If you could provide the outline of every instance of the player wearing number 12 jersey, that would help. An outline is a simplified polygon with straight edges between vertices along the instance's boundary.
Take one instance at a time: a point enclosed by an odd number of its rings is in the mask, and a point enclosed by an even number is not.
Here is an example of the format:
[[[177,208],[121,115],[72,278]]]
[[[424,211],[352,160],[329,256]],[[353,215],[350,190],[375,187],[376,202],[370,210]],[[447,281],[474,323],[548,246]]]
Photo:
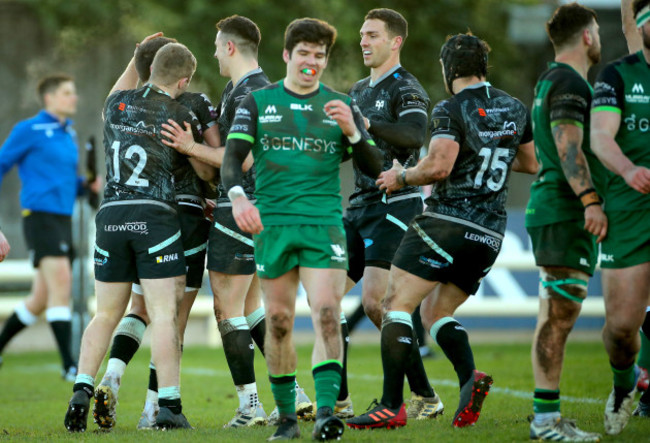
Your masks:
[[[449,39],[442,47],[441,56],[444,76],[451,99],[439,102],[432,112],[429,154],[417,166],[406,169],[398,164],[381,174],[376,184],[389,193],[409,185],[434,184],[433,192],[426,201],[428,209],[412,221],[397,251],[391,267],[387,292],[383,304],[381,346],[384,375],[384,388],[381,403],[365,414],[348,420],[348,426],[354,428],[395,427],[406,425],[407,418],[403,403],[403,387],[405,366],[411,351],[413,333],[411,315],[420,302],[423,323],[453,365],[459,379],[461,401],[453,419],[453,426],[461,427],[474,424],[479,416],[483,400],[492,382],[491,376],[476,370],[467,334],[461,324],[452,317],[456,309],[478,289],[481,280],[492,266],[500,249],[506,224],[505,202],[507,193],[507,179],[511,169],[531,173],[537,170],[528,110],[522,103],[486,82],[488,45],[471,34],[460,34]]]
[[[140,89],[114,92],[105,102],[105,144],[107,163],[107,184],[102,205],[96,217],[95,274],[98,312],[86,329],[81,346],[79,370],[65,419],[65,426],[70,431],[85,431],[89,401],[93,392],[94,378],[104,357],[112,335],[128,304],[132,281],[139,277],[147,305],[152,335],[152,355],[157,371],[160,410],[156,419],[156,426],[163,429],[191,427],[182,413],[179,376],[180,362],[180,341],[176,321],[185,283],[185,263],[179,223],[174,206],[174,170],[182,160],[177,152],[162,143],[158,131],[162,124],[170,118],[180,122],[193,122],[190,111],[173,99],[185,91],[196,68],[196,59],[186,47],[173,42],[160,49],[154,58],[150,82]]]

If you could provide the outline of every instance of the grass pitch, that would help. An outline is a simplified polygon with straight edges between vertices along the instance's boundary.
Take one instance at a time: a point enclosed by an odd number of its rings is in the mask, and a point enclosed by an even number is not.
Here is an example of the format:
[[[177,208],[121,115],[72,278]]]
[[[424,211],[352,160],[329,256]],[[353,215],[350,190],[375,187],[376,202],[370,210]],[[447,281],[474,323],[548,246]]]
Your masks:
[[[233,416],[238,402],[222,349],[191,347],[184,350],[182,366],[182,391],[184,412],[196,430],[168,432],[135,431],[147,389],[149,349],[140,350],[126,370],[119,396],[116,427],[109,433],[97,433],[91,415],[86,434],[70,434],[64,429],[63,420],[71,393],[71,385],[61,380],[57,353],[6,353],[4,366],[0,369],[0,441],[88,441],[117,442],[150,441],[199,441],[217,439],[222,442],[263,441],[274,432],[274,428],[223,429],[223,425]],[[475,358],[478,368],[491,374],[495,381],[478,423],[471,428],[455,429],[450,424],[458,402],[458,383],[451,365],[438,349],[437,358],[424,360],[430,380],[445,404],[445,414],[437,419],[426,421],[410,421],[406,427],[391,431],[382,430],[366,431],[346,430],[342,439],[351,441],[494,442],[527,441],[529,433],[527,416],[532,413],[532,394],[533,386],[529,344],[474,344]],[[577,420],[578,427],[604,434],[602,417],[606,399],[611,389],[611,374],[602,344],[581,342],[568,344],[561,390],[563,415]],[[352,343],[350,351],[349,383],[356,414],[363,413],[373,398],[381,396],[382,374],[379,346]],[[603,441],[622,442],[649,441],[650,419],[633,417],[620,436],[604,436]],[[314,401],[314,391],[310,368],[310,346],[299,346],[298,381]],[[257,353],[256,362],[258,389],[267,414],[274,408],[264,360]],[[302,440],[310,440],[313,423],[301,423]]]

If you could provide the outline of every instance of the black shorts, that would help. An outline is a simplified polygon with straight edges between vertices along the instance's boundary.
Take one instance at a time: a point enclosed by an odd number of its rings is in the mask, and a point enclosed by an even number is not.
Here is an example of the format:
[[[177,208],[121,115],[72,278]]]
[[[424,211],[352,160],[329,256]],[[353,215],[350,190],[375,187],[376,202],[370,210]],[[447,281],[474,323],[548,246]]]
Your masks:
[[[468,221],[447,216],[426,212],[413,220],[396,253],[393,265],[423,279],[445,283],[453,283],[469,295],[476,293],[483,278],[488,273],[497,257],[503,240],[502,235]]]
[[[244,232],[239,229],[232,214],[232,207],[228,204],[221,203],[213,210],[214,220],[209,235],[207,268],[212,271],[233,275],[251,275],[255,273],[256,269],[254,257],[254,249],[252,235]]]
[[[348,276],[357,283],[362,277],[365,267],[370,264],[378,267],[389,268],[400,242],[413,218],[423,212],[423,202],[419,195],[401,200],[375,203],[367,206],[348,208],[343,218],[344,228],[346,233],[349,262]]]
[[[180,224],[175,210],[166,204],[153,201],[125,201],[103,204],[96,216],[96,238],[94,259],[95,280],[107,282],[133,282],[138,279],[159,279],[185,275],[185,261],[181,239]]]
[[[25,211],[25,215],[23,218],[23,230],[24,236],[29,252],[30,257],[34,267],[38,267],[41,259],[48,256],[58,257],[63,256],[68,257],[71,263],[74,257],[74,252],[72,244],[72,235],[71,216],[34,211]]]
[[[203,209],[200,205],[192,205],[181,201],[177,203],[178,216],[181,232],[181,241],[183,246],[186,266],[186,289],[201,289],[205,267],[205,261],[210,223],[205,217]]]

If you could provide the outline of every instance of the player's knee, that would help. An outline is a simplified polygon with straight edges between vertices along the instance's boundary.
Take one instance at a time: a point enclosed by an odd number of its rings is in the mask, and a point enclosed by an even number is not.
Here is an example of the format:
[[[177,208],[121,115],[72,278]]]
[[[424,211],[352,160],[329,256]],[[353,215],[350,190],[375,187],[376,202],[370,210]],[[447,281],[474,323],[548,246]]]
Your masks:
[[[340,323],[340,315],[337,309],[333,306],[326,305],[320,307],[318,311],[318,317],[322,332],[326,335],[332,335],[336,334]]]
[[[282,339],[291,331],[293,323],[293,316],[288,309],[282,308],[269,308],[267,315],[267,328],[273,338],[278,339]]]
[[[580,311],[580,305],[587,296],[588,275],[581,271],[572,269],[552,269],[542,268],[540,274],[540,297],[551,300],[551,310],[550,314],[559,314],[562,312],[572,314]]]

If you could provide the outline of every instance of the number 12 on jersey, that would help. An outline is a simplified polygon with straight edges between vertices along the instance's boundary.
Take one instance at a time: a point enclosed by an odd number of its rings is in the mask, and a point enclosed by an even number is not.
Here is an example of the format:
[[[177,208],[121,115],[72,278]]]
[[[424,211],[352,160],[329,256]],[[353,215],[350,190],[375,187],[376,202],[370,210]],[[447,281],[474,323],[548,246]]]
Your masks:
[[[126,185],[140,187],[149,187],[149,179],[139,178],[146,165],[147,161],[147,153],[140,145],[132,145],[126,150],[125,158],[129,160],[136,154],[138,157],[138,162],[131,175],[125,183]],[[110,148],[113,150],[113,162],[114,180],[119,183],[120,181],[120,141],[114,141]]]
[[[483,186],[483,180],[485,173],[489,167],[490,171],[489,176],[485,183],[489,189],[496,192],[502,188],[506,180],[508,165],[505,160],[507,160],[509,154],[509,150],[505,148],[496,148],[494,149],[483,146],[477,155],[483,158],[480,169],[475,178],[474,183],[474,188],[477,189]]]

